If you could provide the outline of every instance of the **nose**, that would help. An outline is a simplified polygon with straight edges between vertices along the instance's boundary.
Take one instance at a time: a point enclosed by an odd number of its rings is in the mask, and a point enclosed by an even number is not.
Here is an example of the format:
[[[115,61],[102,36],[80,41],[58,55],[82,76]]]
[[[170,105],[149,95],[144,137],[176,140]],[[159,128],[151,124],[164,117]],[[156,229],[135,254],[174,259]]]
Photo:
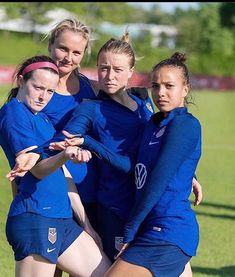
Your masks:
[[[46,91],[45,90],[41,90],[40,94],[39,95],[39,101],[41,101],[41,102],[45,99],[46,95]]]
[[[115,74],[114,70],[111,69],[109,70],[107,76],[108,74],[108,79],[111,80],[114,78],[114,72]]]
[[[158,94],[161,98],[162,97],[165,95],[165,91],[164,86],[160,85],[158,90]]]
[[[68,51],[67,53],[66,51],[65,59],[69,61],[71,61],[72,57],[72,53]]]

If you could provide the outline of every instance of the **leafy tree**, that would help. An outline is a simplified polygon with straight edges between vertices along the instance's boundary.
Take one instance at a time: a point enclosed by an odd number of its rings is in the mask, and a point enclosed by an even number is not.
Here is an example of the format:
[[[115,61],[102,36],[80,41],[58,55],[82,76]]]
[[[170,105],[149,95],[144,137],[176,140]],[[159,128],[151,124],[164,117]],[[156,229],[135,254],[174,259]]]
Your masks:
[[[31,26],[32,33],[35,40],[39,40],[39,37],[35,30],[36,24],[45,24],[49,22],[49,19],[45,17],[45,13],[51,8],[53,3],[45,2],[8,2],[4,3],[0,3],[0,6],[4,8],[8,18],[23,18],[27,20]]]
[[[235,2],[226,2],[221,4],[219,8],[219,12],[221,23],[222,26],[232,30],[235,34]]]

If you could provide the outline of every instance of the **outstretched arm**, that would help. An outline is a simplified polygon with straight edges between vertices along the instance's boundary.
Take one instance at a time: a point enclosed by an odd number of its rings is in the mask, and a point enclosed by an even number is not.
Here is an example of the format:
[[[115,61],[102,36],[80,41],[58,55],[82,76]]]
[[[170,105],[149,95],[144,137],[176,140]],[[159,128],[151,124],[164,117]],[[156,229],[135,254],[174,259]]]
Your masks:
[[[81,136],[71,134],[67,131],[63,131],[63,134],[67,137],[64,141],[58,142],[51,142],[49,148],[53,150],[62,150],[69,146],[80,146],[84,147],[96,155],[96,156],[112,166],[123,172],[127,173],[133,170],[133,165],[134,163],[131,158],[127,155],[123,155],[116,153],[112,151],[107,147],[103,144],[92,138],[88,135]]]
[[[40,179],[50,174],[65,163],[69,159],[76,163],[83,162],[87,162],[91,159],[92,155],[88,150],[84,150],[78,147],[74,146],[74,147],[70,146],[61,152],[53,156],[49,157],[44,154],[40,153],[34,153],[37,151],[33,149],[34,152],[20,153],[16,159],[16,163],[14,167],[6,176],[10,181],[14,180],[17,176],[21,177],[25,175],[30,170],[34,176]],[[40,157],[44,157],[39,162],[38,161]]]

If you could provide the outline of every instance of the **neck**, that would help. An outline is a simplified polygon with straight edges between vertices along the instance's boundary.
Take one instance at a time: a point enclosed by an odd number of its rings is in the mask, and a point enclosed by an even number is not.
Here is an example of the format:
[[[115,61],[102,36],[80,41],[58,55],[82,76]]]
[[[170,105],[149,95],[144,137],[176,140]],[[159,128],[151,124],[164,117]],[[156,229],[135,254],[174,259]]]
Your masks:
[[[60,78],[59,83],[57,87],[57,93],[65,95],[71,95],[76,94],[79,90],[80,89],[79,84],[79,80],[78,76],[77,76],[72,72],[69,74],[63,75],[61,76],[60,74]]]
[[[110,98],[126,107],[132,110],[133,111],[137,109],[137,105],[136,101],[135,101],[129,96],[125,90],[121,90],[123,91],[110,95]]]

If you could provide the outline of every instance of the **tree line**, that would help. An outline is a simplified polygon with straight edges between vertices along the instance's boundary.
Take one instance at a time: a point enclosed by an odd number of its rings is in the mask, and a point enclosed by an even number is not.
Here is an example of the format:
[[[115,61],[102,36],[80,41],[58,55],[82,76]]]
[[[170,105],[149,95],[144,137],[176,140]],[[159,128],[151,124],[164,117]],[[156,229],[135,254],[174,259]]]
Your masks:
[[[139,38],[133,39],[133,44],[137,57],[144,57],[137,62],[137,69],[140,71],[149,71],[151,67],[156,62],[170,55],[177,50],[186,53],[188,58],[188,64],[193,74],[202,74],[220,76],[229,76],[234,75],[235,69],[234,57],[235,57],[235,2],[227,2],[199,3],[198,8],[191,8],[184,10],[180,8],[176,8],[174,12],[170,13],[163,11],[157,3],[153,3],[151,10],[143,10],[137,6],[131,5],[125,2],[108,2],[110,3],[98,2],[87,3],[79,2],[59,2],[55,3],[45,2],[1,2],[0,7],[4,7],[8,18],[13,18],[24,17],[31,21],[32,25],[37,23],[42,24],[48,23],[48,18],[45,17],[46,11],[62,8],[71,12],[91,27],[98,38],[93,44],[93,49],[92,54],[87,62],[87,66],[95,66],[96,62],[96,54],[99,48],[105,40],[111,36],[101,32],[97,26],[102,22],[106,21],[117,24],[140,23],[144,23],[175,26],[178,32],[175,44],[175,49],[169,49],[164,43],[164,39],[158,47],[152,48],[150,44],[150,36],[146,34]]]

